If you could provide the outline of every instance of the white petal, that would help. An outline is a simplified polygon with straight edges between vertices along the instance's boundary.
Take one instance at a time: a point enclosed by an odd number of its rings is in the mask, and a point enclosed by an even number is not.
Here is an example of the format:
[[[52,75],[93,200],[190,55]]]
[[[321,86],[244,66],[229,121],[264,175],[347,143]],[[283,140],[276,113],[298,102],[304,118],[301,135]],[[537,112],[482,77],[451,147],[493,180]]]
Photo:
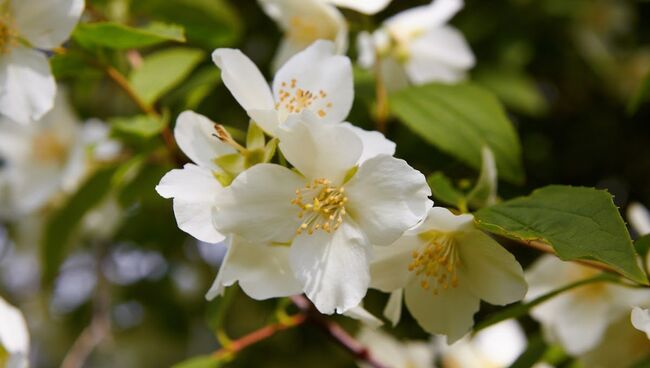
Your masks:
[[[436,230],[442,232],[456,232],[471,231],[475,229],[473,224],[474,218],[472,214],[466,214],[454,215],[449,209],[442,207],[431,207],[428,211],[427,216],[423,222],[413,229],[408,231],[411,234],[417,234],[431,230]]]
[[[378,155],[384,154],[391,156],[395,155],[396,144],[388,139],[381,133],[377,131],[368,131],[353,125],[347,122],[342,123],[342,125],[347,127],[354,131],[361,140],[363,145],[363,150],[358,162],[360,164],[369,159]]]
[[[304,292],[320,312],[326,314],[343,313],[359,304],[365,295],[370,281],[369,268],[370,248],[364,236],[355,225],[344,222],[339,229],[331,234],[323,231],[317,231],[310,235],[305,233],[296,237],[291,247],[290,257],[291,265],[295,275],[304,285]]]
[[[453,27],[446,26],[430,30],[413,40],[409,46],[409,58],[406,64],[406,71],[413,83],[420,84],[431,82],[438,82],[453,83],[463,79],[467,70],[474,66],[475,58],[463,35]]]
[[[283,297],[300,294],[302,290],[301,284],[294,277],[289,264],[289,247],[285,246],[259,245],[250,243],[239,237],[235,237],[228,248],[228,252],[219,270],[218,276],[206,297],[211,300],[218,295],[224,286],[229,286],[237,282],[245,293],[253,299],[260,300],[278,297]]]
[[[527,341],[525,333],[519,324],[515,320],[511,319],[500,322],[481,331],[474,336],[471,342],[474,348],[481,356],[486,363],[491,363],[491,366],[500,367],[510,367],[520,355],[526,349]]]
[[[405,302],[407,307],[420,326],[428,332],[434,334],[446,334],[448,343],[453,343],[467,333],[474,323],[473,316],[479,309],[479,299],[462,287],[443,289],[435,296],[431,290],[426,290],[421,287],[418,282],[413,282],[406,287],[405,292]]]
[[[334,124],[323,124],[311,111],[305,111],[301,114],[292,116],[277,132],[280,139],[279,148],[290,163],[309,179],[324,178],[337,184],[341,183],[348,171],[355,166],[362,153],[363,147],[362,142],[355,133],[345,126]]]
[[[237,234],[254,242],[290,242],[302,221],[298,218],[299,208],[291,203],[295,196],[295,190],[301,188],[305,185],[304,178],[287,168],[273,164],[258,164],[240,174],[226,189],[225,194],[218,199],[217,209],[213,215],[213,220],[218,230],[225,234],[232,233]]]
[[[631,313],[631,322],[634,327],[639,330],[645,333],[650,340],[650,310],[646,309],[643,309],[639,307],[634,307]]]
[[[428,5],[420,6],[411,8],[387,19],[385,23],[391,33],[401,39],[407,38],[420,33],[425,30],[441,26],[449,21],[463,6],[463,0],[434,0]]]
[[[216,204],[216,199],[223,194],[225,190],[209,171],[198,166],[186,164],[183,169],[173,169],[165,175],[155,189],[162,196],[166,198],[174,198],[174,212],[179,228],[196,238],[207,243],[216,243],[223,240],[224,236],[215,229],[212,219],[212,212]]]
[[[29,350],[29,334],[26,322],[23,315],[20,310],[7,303],[4,299],[0,298],[0,347],[10,354],[14,354],[21,353],[26,354]]]
[[[373,67],[376,61],[376,47],[374,42],[373,37],[368,31],[363,31],[358,34],[357,39],[357,51],[358,55],[357,62],[362,68],[369,69]]]
[[[627,213],[627,219],[630,225],[634,230],[637,234],[641,236],[646,234],[650,234],[650,213],[646,207],[639,203],[632,203],[628,206]]]
[[[306,48],[316,40],[327,40],[335,42],[337,53],[345,53],[347,46],[347,22],[338,9],[322,0],[259,0],[260,5],[267,15],[273,19],[285,33],[285,37],[280,46],[274,58],[273,65],[276,70],[297,52]]]
[[[405,161],[386,155],[379,155],[364,162],[353,177],[346,185],[346,189],[349,201],[346,209],[368,236],[372,244],[379,245],[385,245],[390,244],[397,240],[406,230],[415,225],[425,217],[432,203],[428,198],[431,192],[424,176],[418,171],[409,166]]]
[[[383,322],[365,309],[364,309],[362,305],[357,306],[352,308],[342,314],[346,316],[357,320],[361,322],[365,325],[373,328],[377,328],[383,325]]]
[[[396,326],[399,322],[401,318],[402,309],[403,293],[403,289],[398,289],[390,293],[389,298],[385,307],[383,311],[383,315],[390,321],[391,321],[393,326]]]
[[[56,91],[56,86],[54,78],[51,73],[49,63],[46,57],[42,52],[22,47],[16,47],[0,58],[0,113],[19,123],[25,124],[40,119],[53,107]]]
[[[352,68],[349,58],[335,54],[335,44],[329,41],[318,40],[304,50],[295,55],[284,64],[277,73],[273,82],[273,90],[275,101],[279,103],[280,113],[286,116],[293,113],[288,107],[293,106],[300,110],[304,108],[312,111],[324,120],[335,122],[342,122],[347,116],[352,106],[354,95]],[[305,93],[310,93],[314,96],[309,99],[309,106],[293,102],[292,104],[291,99],[296,97],[300,92]]]
[[[226,86],[237,101],[247,112],[250,110],[264,110],[271,111],[275,108],[272,94],[268,84],[264,77],[255,64],[245,55],[239,50],[225,48],[221,48],[214,51],[212,55],[213,61],[221,70],[221,78]],[[268,114],[264,120],[258,120],[251,116],[264,130],[271,134],[277,126],[277,119],[272,117],[275,115]]]
[[[412,277],[412,273],[408,270],[408,266],[412,261],[412,252],[420,246],[421,240],[414,236],[404,236],[389,246],[377,246],[373,247],[373,258],[371,264],[371,287],[386,292],[390,292],[405,287],[409,282]]]
[[[376,13],[384,9],[392,0],[324,0],[337,6],[351,9],[362,13],[371,15]]]
[[[178,116],[174,132],[175,139],[179,147],[193,162],[202,167],[208,169],[221,171],[213,161],[217,157],[235,152],[234,148],[222,142],[215,136],[214,122],[204,116],[191,111],[185,111]]]
[[[458,247],[461,263],[459,270],[470,283],[467,287],[478,297],[492,304],[504,305],[523,299],[527,290],[527,286],[521,266],[514,257],[498,243],[489,236],[477,230],[458,235]]]
[[[28,40],[33,46],[43,49],[52,49],[59,46],[68,39],[80,18],[84,8],[84,0],[11,0],[17,28],[20,35]]]

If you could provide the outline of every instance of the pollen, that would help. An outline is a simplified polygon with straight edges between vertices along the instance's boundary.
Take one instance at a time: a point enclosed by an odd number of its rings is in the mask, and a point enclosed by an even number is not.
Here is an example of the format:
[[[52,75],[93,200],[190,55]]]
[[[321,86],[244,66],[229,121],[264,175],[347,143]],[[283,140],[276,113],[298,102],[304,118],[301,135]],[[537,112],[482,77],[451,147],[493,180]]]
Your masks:
[[[343,187],[335,186],[328,179],[320,178],[309,183],[303,188],[295,190],[296,197],[290,202],[300,208],[298,218],[304,220],[295,232],[299,235],[306,231],[310,235],[319,230],[329,233],[336,231],[341,225],[347,213],[345,207],[348,200]]]
[[[11,50],[11,48],[18,44],[18,35],[15,28],[13,20],[8,14],[3,14],[0,9],[0,55],[7,53]]]
[[[282,110],[291,114],[295,113],[299,113],[306,109],[310,109],[316,112],[319,117],[323,118],[328,115],[328,111],[333,106],[332,102],[327,100],[328,93],[323,90],[313,91],[301,87],[299,81],[295,78],[280,83],[281,87],[278,92],[275,107],[278,111]]]
[[[460,264],[460,259],[455,240],[449,234],[439,234],[431,238],[431,239],[426,245],[412,252],[412,260],[407,269],[419,278],[419,283],[422,288],[426,290],[430,290],[435,295],[450,288],[456,288],[458,285],[458,280],[457,269]]]
[[[50,132],[44,132],[35,136],[32,141],[32,152],[34,159],[40,162],[47,163],[61,164],[64,162],[69,151],[65,143],[60,140],[60,139]]]

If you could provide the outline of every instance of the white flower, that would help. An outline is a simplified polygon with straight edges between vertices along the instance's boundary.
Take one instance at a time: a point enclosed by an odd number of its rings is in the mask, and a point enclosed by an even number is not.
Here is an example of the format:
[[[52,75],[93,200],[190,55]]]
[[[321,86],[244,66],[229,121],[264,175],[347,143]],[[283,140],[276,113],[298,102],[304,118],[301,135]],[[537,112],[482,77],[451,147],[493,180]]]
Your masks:
[[[509,367],[526,348],[527,342],[525,333],[519,324],[513,320],[506,320],[480,331],[472,337],[467,336],[451,345],[447,345],[444,337],[438,336],[434,340],[441,355],[442,367],[456,367],[479,368],[485,367],[502,368]]]
[[[630,322],[627,314],[608,326],[600,342],[590,350],[584,354],[580,356],[578,360],[581,367],[598,368],[627,367],[646,367],[648,354],[650,354],[650,341],[646,335],[633,327]],[[637,364],[645,361],[643,365]]]
[[[29,334],[25,320],[21,312],[16,308],[7,303],[4,299],[0,297],[0,366],[11,368],[26,368],[29,364],[28,358],[29,350]]]
[[[627,218],[630,224],[634,231],[640,236],[650,234],[650,213],[646,207],[639,203],[631,203],[627,209]]]
[[[227,195],[221,198],[214,215],[214,222],[220,231],[239,235],[255,243],[291,243],[289,255],[291,267],[303,290],[322,313],[343,312],[359,304],[366,292],[369,281],[368,261],[371,250],[370,244],[388,245],[423,218],[431,202],[428,198],[430,192],[423,175],[401,161],[383,153],[360,163],[364,148],[361,140],[348,126],[337,124],[324,124],[310,111],[304,111],[300,116],[293,116],[278,131],[281,151],[295,170],[272,164],[256,165],[240,174],[227,189]]]
[[[360,64],[365,67],[371,67],[377,60],[377,54],[380,58],[380,67],[388,88],[393,89],[403,86],[403,82],[399,82],[400,72],[393,66],[402,64],[409,81],[414,84],[422,84],[430,82],[438,82],[453,83],[464,79],[467,70],[473,67],[475,62],[474,56],[462,34],[455,28],[446,24],[463,6],[463,0],[435,0],[430,4],[409,9],[386,20],[381,28],[371,35],[363,32],[359,35],[358,44],[360,51]]]
[[[433,346],[427,342],[417,341],[400,341],[388,334],[380,330],[366,327],[362,327],[361,331],[356,335],[357,340],[367,348],[373,358],[388,367],[395,368],[429,368],[434,366],[434,355]],[[362,362],[358,362],[359,367],[366,368],[370,366]]]
[[[56,91],[56,85],[46,56],[41,50],[53,49],[61,45],[69,36],[79,19],[84,7],[84,0],[0,0],[0,113],[19,123],[23,124],[41,119],[45,113],[53,107]]]
[[[197,239],[209,243],[215,243],[225,240],[224,236],[215,229],[212,220],[212,212],[215,207],[216,199],[223,193],[223,187],[213,174],[223,171],[215,164],[214,159],[223,155],[234,153],[234,148],[220,141],[214,134],[214,123],[205,117],[190,111],[185,111],[178,116],[174,132],[175,139],[179,147],[195,164],[185,164],[184,169],[174,169],[167,173],[156,187],[156,191],[164,198],[174,198],[173,202],[174,212],[179,228]]]
[[[115,155],[121,149],[118,143],[108,140],[108,127],[99,121],[91,121],[81,124],[71,110],[64,93],[59,93],[56,98],[56,105],[43,118],[29,125],[20,125],[8,119],[0,119],[0,217],[19,217],[30,213],[40,208],[55,195],[61,191],[69,192],[75,189],[88,170],[90,158],[107,159]],[[88,157],[88,148],[92,149],[93,157]]]
[[[634,327],[639,330],[647,334],[648,339],[650,339],[650,310],[637,307],[633,307],[631,314],[631,322]]]
[[[650,302],[650,297],[646,290],[641,290],[605,282],[597,282],[571,289],[536,307],[531,312],[531,316],[542,324],[546,337],[552,341],[560,343],[568,353],[576,355],[586,352],[598,344],[609,325],[628,313],[633,306],[646,305]],[[599,271],[589,267],[569,262],[564,262],[551,255],[544,255],[525,273],[530,289],[525,299],[530,300],[571,283],[597,275]]]
[[[270,135],[275,135],[276,130],[289,116],[307,110],[312,111],[325,122],[343,122],[351,109],[354,96],[351,64],[347,57],[334,55],[334,45],[328,41],[317,41],[308,48],[294,56],[276,73],[271,89],[261,73],[249,58],[238,50],[232,49],[217,49],[213,54],[213,60],[222,71],[222,80],[235,98],[253,120]]]
[[[342,54],[346,52],[348,40],[348,29],[346,21],[342,14],[334,5],[349,8],[367,14],[374,14],[387,6],[390,0],[258,0],[265,13],[275,21],[283,31],[285,35],[274,57],[273,64],[275,70],[292,56],[319,39],[332,41],[335,45],[336,52]]]
[[[372,281],[371,287],[390,292],[404,288],[406,306],[421,326],[430,333],[447,335],[448,341],[453,342],[462,337],[473,326],[473,316],[478,310],[481,299],[493,304],[504,305],[520,300],[527,291],[522,269],[514,257],[489,236],[474,227],[472,214],[455,215],[445,208],[435,207],[430,209],[426,220],[401,238],[391,247],[375,248],[376,255],[371,268]],[[399,291],[387,310],[396,314],[399,310]],[[393,313],[389,313],[393,322],[398,318]]]

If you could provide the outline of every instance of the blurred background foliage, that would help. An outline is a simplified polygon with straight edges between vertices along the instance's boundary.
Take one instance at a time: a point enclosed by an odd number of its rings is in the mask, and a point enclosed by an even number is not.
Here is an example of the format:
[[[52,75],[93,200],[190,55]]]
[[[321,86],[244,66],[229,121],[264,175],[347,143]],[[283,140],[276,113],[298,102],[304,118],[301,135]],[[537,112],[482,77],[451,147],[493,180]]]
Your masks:
[[[224,316],[219,315],[221,301],[206,302],[204,296],[216,273],[225,248],[198,243],[177,229],[170,201],[160,197],[153,189],[164,173],[186,161],[179,151],[170,158],[158,133],[182,111],[191,108],[231,128],[235,136],[246,129],[248,118],[220,81],[219,72],[210,59],[211,50],[220,47],[241,48],[271,80],[270,62],[282,34],[254,1],[200,0],[89,0],[83,22],[110,21],[140,27],[155,22],[173,23],[184,27],[187,42],[154,43],[138,52],[102,48],[77,33],[68,44],[69,52],[52,57],[53,69],[66,88],[81,119],[98,118],[111,123],[113,134],[125,143],[128,155],[115,164],[98,169],[74,195],[50,209],[47,218],[7,226],[0,235],[0,292],[23,309],[30,323],[34,367],[57,367],[75,340],[97,316],[112,321],[110,328],[86,363],[93,367],[167,367],[194,355],[211,353],[219,347],[213,328],[221,322],[232,337],[240,336],[273,320],[279,301],[256,302],[237,292]],[[621,208],[632,200],[650,205],[650,104],[645,100],[634,101],[650,71],[650,2],[609,0],[467,0],[464,10],[451,22],[465,34],[479,61],[470,78],[495,93],[503,103],[521,138],[526,179],[524,186],[501,183],[500,196],[507,198],[552,183],[607,187]],[[353,359],[314,328],[307,326],[283,332],[242,352],[228,365],[234,367],[353,367]],[[397,142],[397,154],[427,175],[440,170],[462,187],[477,179],[477,172],[433,147],[397,121],[391,119],[387,136]],[[137,105],[98,69],[87,65],[88,57],[120,70],[163,116],[158,121],[145,118]],[[373,128],[374,81],[368,73],[356,69],[356,99],[349,121],[366,128]],[[352,42],[358,31],[375,29],[384,18],[404,9],[427,3],[421,0],[396,0],[385,10],[373,18],[343,9],[350,25]],[[94,206],[115,206],[112,216],[103,211],[93,237],[83,234]],[[396,330],[396,335],[426,338],[426,334],[407,316]],[[365,307],[379,315],[387,297],[371,290]],[[532,251],[510,248],[525,265],[536,256]],[[334,317],[353,332],[357,325],[349,319]],[[523,325],[534,336],[539,328],[529,319]],[[151,79],[164,78],[164,87],[150,88]],[[479,318],[495,310],[485,305]]]

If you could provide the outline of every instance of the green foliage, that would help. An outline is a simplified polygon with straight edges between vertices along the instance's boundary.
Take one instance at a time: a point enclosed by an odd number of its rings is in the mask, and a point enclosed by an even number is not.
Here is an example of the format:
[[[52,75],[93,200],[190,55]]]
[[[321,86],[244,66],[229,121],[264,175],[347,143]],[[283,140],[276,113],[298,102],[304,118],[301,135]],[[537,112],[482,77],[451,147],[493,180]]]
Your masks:
[[[167,126],[168,122],[162,117],[157,118],[147,115],[139,115],[131,117],[123,117],[110,119],[113,130],[125,134],[143,138],[150,138],[159,134]]]
[[[210,50],[234,43],[240,36],[242,32],[242,23],[236,11],[224,0],[139,0],[133,2],[132,6],[136,12],[148,14],[158,20],[182,24],[185,28],[189,42],[196,44]]]
[[[454,206],[457,208],[466,208],[466,200],[465,195],[454,186],[450,178],[449,178],[442,172],[438,171],[430,175],[427,179],[427,181],[432,191],[433,197],[445,204]]]
[[[392,109],[399,119],[428,142],[443,151],[459,159],[473,168],[481,169],[481,147],[487,145],[494,153],[498,170],[503,179],[515,183],[522,183],[524,179],[521,157],[521,146],[513,126],[496,98],[489,92],[480,87],[469,83],[450,85],[434,83],[405,89],[389,96]]]
[[[643,235],[645,236],[640,237],[634,241],[634,246],[637,253],[644,259],[648,256],[648,253],[650,249],[650,234]]]
[[[627,110],[628,114],[632,115],[632,114],[636,113],[639,108],[643,102],[647,101],[650,96],[650,74],[650,72],[641,83],[638,89],[628,103]]]
[[[109,22],[101,22],[97,23],[83,23],[78,26],[73,34],[73,38],[81,45],[86,48],[103,47],[120,50],[146,47],[170,41],[185,42],[184,29],[177,25],[168,24],[157,22],[153,22],[144,27],[138,28],[133,28],[119,23]]]
[[[217,359],[211,355],[200,355],[202,356],[197,356],[184,361],[179,363],[172,366],[172,368],[217,368],[222,366],[221,362]]]
[[[200,104],[221,82],[221,75],[220,70],[212,65],[200,67],[184,82],[168,94],[168,98],[175,102],[179,101],[182,109],[196,109]]]
[[[522,240],[539,240],[551,245],[562,260],[591,259],[600,261],[612,267],[634,281],[645,284],[648,282],[645,273],[639,268],[636,255],[628,232],[610,194],[605,191],[582,187],[558,186],[549,186],[534,191],[530,196],[516,198],[478,211],[475,215],[475,221],[480,228],[499,235]]]
[[[529,341],[526,350],[511,364],[509,368],[529,368],[534,366],[544,355],[548,348],[541,336],[533,336]]]
[[[201,50],[185,48],[170,48],[156,52],[145,57],[141,66],[131,72],[129,78],[130,84],[142,100],[149,104],[153,103],[188,77],[191,72],[203,59],[205,55]]]
[[[58,271],[59,267],[69,252],[72,238],[77,230],[84,215],[101,202],[108,194],[111,189],[111,180],[116,169],[115,167],[108,167],[99,170],[86,180],[64,205],[51,215],[46,224],[42,241],[41,252],[43,264],[43,280],[48,284],[52,281]]]
[[[479,208],[495,204],[497,200],[497,174],[493,155],[490,149],[486,147],[483,147],[482,152],[482,164],[480,174],[473,189],[467,194],[467,201],[472,208]]]
[[[504,69],[490,69],[477,74],[476,78],[477,82],[491,91],[509,108],[515,111],[534,116],[539,116],[544,114],[548,108],[546,101],[540,91],[534,80],[522,72],[516,70]]]

